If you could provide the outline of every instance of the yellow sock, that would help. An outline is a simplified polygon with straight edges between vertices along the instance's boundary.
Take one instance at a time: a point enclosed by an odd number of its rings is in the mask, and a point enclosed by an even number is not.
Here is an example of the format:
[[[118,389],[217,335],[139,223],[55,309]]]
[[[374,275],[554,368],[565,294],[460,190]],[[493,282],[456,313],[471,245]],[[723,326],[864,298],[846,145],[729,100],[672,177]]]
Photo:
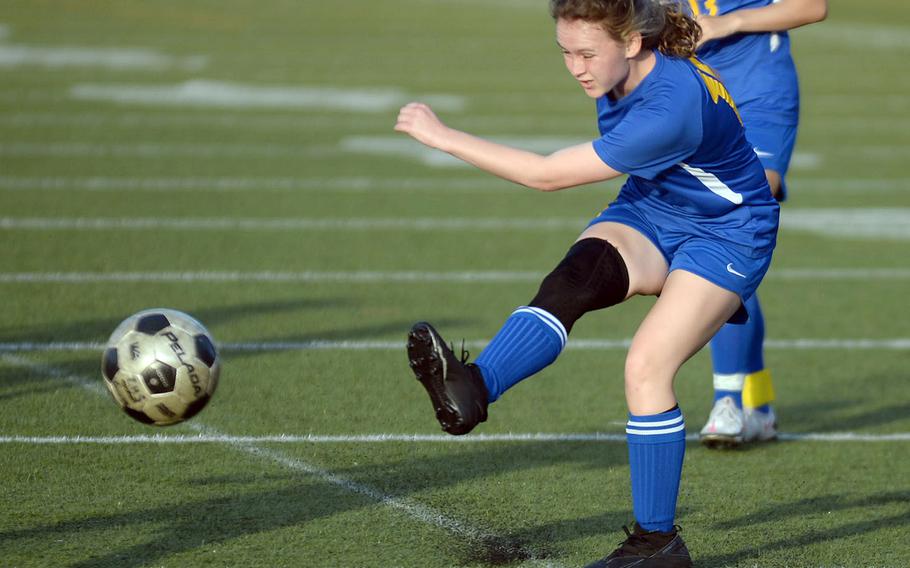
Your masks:
[[[772,403],[775,399],[775,394],[773,386],[771,374],[766,368],[755,373],[747,374],[744,383],[742,397],[744,407],[755,408]]]

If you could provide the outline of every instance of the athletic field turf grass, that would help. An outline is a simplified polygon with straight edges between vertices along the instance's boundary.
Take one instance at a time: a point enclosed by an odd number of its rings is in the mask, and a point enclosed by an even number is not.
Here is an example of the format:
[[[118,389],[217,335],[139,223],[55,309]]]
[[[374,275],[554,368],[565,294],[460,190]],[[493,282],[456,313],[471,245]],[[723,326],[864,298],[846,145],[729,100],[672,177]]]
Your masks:
[[[0,21],[0,297],[0,566],[580,566],[611,551],[632,519],[624,433],[623,346],[653,300],[639,299],[580,321],[561,360],[495,403],[489,421],[463,440],[441,436],[424,393],[409,372],[402,344],[411,322],[426,318],[476,354],[514,307],[526,302],[584,225],[616,193],[618,182],[547,195],[510,185],[443,160],[391,131],[398,107],[411,99],[430,100],[452,126],[546,150],[595,136],[593,107],[564,70],[543,1],[415,0],[314,2],[5,0]],[[907,325],[910,123],[907,8],[900,2],[833,3],[828,22],[792,34],[803,87],[803,122],[774,266],[762,288],[768,332],[767,362],[775,376],[783,441],[726,454],[688,445],[677,522],[699,567],[898,567],[910,564],[910,332]],[[158,430],[133,422],[116,408],[100,384],[100,348],[117,323],[132,312],[157,305],[181,309],[202,319],[222,347],[223,381],[209,407],[189,423]],[[682,369],[676,387],[692,436],[710,410],[710,358],[703,350]]]

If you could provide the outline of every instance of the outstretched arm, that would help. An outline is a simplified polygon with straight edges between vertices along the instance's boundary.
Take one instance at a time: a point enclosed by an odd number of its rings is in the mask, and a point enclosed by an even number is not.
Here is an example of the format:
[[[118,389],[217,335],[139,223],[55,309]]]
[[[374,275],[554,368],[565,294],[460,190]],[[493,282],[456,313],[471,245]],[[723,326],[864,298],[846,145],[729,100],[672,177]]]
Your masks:
[[[553,191],[609,179],[623,174],[606,165],[596,153],[590,143],[570,147],[545,156],[499,144],[450,128],[443,124],[427,105],[420,103],[410,103],[401,109],[394,130],[406,133],[426,145],[446,152],[481,169],[512,182],[543,191]]]
[[[751,32],[767,32],[784,31],[824,20],[827,15],[827,0],[780,0],[764,7],[738,10],[721,16],[699,15],[696,20],[702,28],[703,34],[699,44],[738,33]]]

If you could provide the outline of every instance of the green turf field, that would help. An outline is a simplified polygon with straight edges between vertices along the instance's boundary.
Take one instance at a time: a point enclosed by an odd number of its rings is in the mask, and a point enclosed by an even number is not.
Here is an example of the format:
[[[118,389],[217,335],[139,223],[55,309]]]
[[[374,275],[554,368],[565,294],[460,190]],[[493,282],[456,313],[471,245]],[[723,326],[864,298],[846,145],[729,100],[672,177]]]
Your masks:
[[[543,1],[524,0],[154,1],[4,0],[0,20],[0,477],[0,566],[420,566],[580,566],[613,550],[632,518],[624,433],[623,346],[653,300],[639,299],[580,321],[560,361],[495,403],[489,420],[464,440],[441,437],[425,395],[409,371],[402,343],[412,322],[426,318],[476,353],[514,307],[527,301],[590,217],[616,194],[618,182],[547,195],[507,184],[444,160],[391,131],[400,104],[427,99],[452,126],[545,151],[595,136],[593,105],[565,72]],[[803,119],[775,263],[762,288],[769,343],[765,359],[775,375],[783,441],[728,454],[688,445],[677,520],[698,567],[901,567],[910,565],[910,337],[906,293],[910,279],[910,98],[908,9],[900,1],[833,2],[828,22],[792,34],[803,88]],[[189,311],[207,325],[223,349],[222,384],[208,408],[191,422],[162,430],[143,426],[119,412],[100,383],[100,347],[121,318],[156,305]],[[676,387],[692,435],[698,432],[711,405],[710,358],[704,351],[683,367]]]

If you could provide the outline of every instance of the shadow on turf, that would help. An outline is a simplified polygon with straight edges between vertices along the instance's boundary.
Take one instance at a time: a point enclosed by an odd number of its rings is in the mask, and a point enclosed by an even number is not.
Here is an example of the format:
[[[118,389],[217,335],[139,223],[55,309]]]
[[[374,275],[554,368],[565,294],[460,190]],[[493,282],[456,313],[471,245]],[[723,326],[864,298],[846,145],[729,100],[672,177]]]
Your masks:
[[[579,463],[579,467],[609,468],[624,463],[626,451],[622,446],[583,443],[559,444],[480,445],[426,458],[404,459],[378,468],[373,463],[332,471],[333,478],[347,480],[342,488],[304,474],[296,475],[204,478],[193,483],[208,492],[221,488],[222,496],[139,510],[104,514],[39,526],[0,532],[0,541],[22,550],[40,548],[49,560],[65,553],[52,550],[59,542],[71,559],[77,554],[85,560],[73,560],[68,566],[82,568],[109,566],[133,567],[156,564],[173,555],[191,552],[202,562],[229,563],[231,559],[217,556],[219,545],[251,535],[293,527],[346,512],[376,507],[375,490],[405,500],[412,494],[460,484],[505,473],[551,467],[554,461]],[[617,525],[626,521],[628,514],[617,513],[533,527],[506,536],[493,536],[497,528],[478,526],[467,519],[465,531],[438,530],[439,540],[433,547],[453,558],[457,564],[509,565],[532,558],[543,559],[551,555],[553,545],[587,535],[615,532]],[[347,533],[338,531],[338,542],[324,541],[318,550],[308,549],[306,542],[288,544],[298,550],[299,566],[332,564],[331,559],[316,554],[331,554],[331,547],[347,548]],[[238,485],[282,481],[299,481],[288,487],[268,491],[246,492]],[[422,521],[432,527],[434,520],[431,512],[427,518],[405,521],[404,526]],[[268,565],[268,545],[264,545],[262,561]],[[134,539],[132,544],[116,546],[124,538]],[[495,507],[496,496],[491,494],[490,506]],[[82,542],[94,543],[91,548],[80,546]],[[456,514],[452,519],[457,523],[464,521]],[[169,476],[163,475],[159,481],[166,484]],[[124,503],[133,502],[124,494]],[[120,490],[128,492],[128,482]],[[418,509],[417,516],[428,515]]]
[[[7,342],[80,341],[106,341],[112,331],[128,314],[124,314],[120,317],[61,321],[50,327],[43,323],[30,327],[17,326],[0,328],[0,341]],[[184,306],[167,306],[189,313],[210,328],[250,317],[274,313],[285,313],[291,311],[351,307],[348,299],[308,299],[304,298],[282,301],[256,302],[211,308],[190,309]]]
[[[300,299],[276,302],[261,302],[213,308],[191,310],[178,306],[173,309],[185,309],[210,329],[226,324],[232,324],[247,318],[277,313],[284,314],[288,312],[345,308],[349,311],[356,308],[348,298],[340,299]],[[63,322],[51,329],[44,325],[36,325],[30,328],[21,326],[0,328],[0,342],[73,342],[92,341],[105,342],[113,329],[120,323],[119,319],[97,318]],[[303,333],[267,338],[269,343],[303,343],[320,340],[347,340],[370,339],[396,334],[401,340],[404,349],[406,334],[414,322],[401,320],[381,322],[365,325],[321,329],[313,333]],[[258,349],[254,350],[233,350],[228,353],[230,358],[262,356],[279,350]],[[438,325],[453,326],[464,325],[471,322],[463,319],[438,320]]]
[[[738,566],[750,560],[757,560],[769,552],[791,549],[799,550],[805,546],[839,540],[880,530],[901,530],[903,526],[910,528],[910,491],[895,491],[857,497],[850,497],[839,494],[820,496],[793,502],[781,503],[738,518],[717,523],[714,528],[720,531],[743,529],[754,531],[759,524],[779,522],[784,519],[797,519],[851,509],[865,510],[864,517],[875,517],[868,520],[847,523],[820,530],[809,530],[800,534],[790,534],[786,538],[727,554],[697,558],[699,566]],[[905,506],[904,512],[888,516],[873,515],[873,507],[895,505]]]
[[[887,425],[899,421],[905,421],[910,414],[910,401],[900,400],[881,400],[890,404],[872,407],[869,400],[853,400],[825,401],[823,405],[815,401],[811,401],[800,404],[789,404],[781,406],[785,421],[789,417],[799,417],[799,423],[794,425],[802,431],[830,432],[839,431],[860,431],[864,429]],[[855,408],[860,408],[861,412],[850,412]]]
[[[73,383],[48,375],[37,370],[31,370],[27,368],[8,366],[0,367],[0,402],[11,400],[19,397],[40,394],[49,394],[64,389],[73,388],[77,386]],[[78,367],[77,361],[60,365],[68,369]]]

